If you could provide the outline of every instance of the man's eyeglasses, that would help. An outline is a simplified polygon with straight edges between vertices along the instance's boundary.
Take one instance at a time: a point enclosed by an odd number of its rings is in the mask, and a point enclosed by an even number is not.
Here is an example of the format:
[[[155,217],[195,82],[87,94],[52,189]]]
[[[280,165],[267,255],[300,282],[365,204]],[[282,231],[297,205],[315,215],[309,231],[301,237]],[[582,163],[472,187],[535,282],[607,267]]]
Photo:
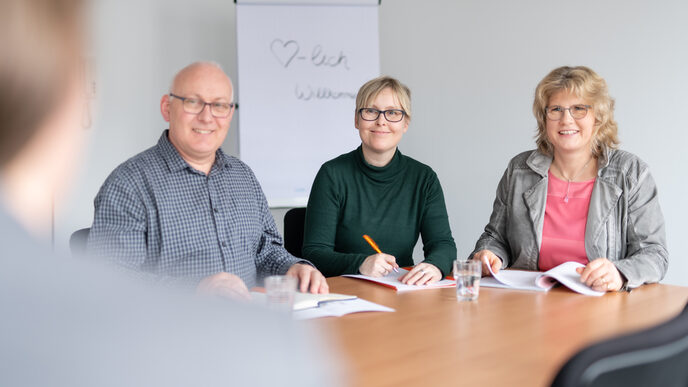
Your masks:
[[[561,107],[556,105],[546,107],[545,110],[547,118],[553,121],[557,121],[562,119],[564,114],[566,110],[568,110],[572,118],[578,120],[583,118],[587,115],[588,111],[592,106],[588,105],[579,104],[577,105],[573,105],[568,108]]]
[[[381,114],[383,114],[386,120],[390,122],[397,122],[401,121],[404,117],[406,113],[402,110],[398,109],[393,109],[382,111],[377,109],[371,108],[362,108],[358,110],[358,112],[361,118],[366,121],[376,121]]]
[[[213,117],[220,118],[226,118],[234,108],[238,108],[238,103],[212,102],[205,102],[197,98],[187,97],[183,97],[170,93],[169,95],[182,101],[184,112],[192,114],[200,114],[207,104]]]

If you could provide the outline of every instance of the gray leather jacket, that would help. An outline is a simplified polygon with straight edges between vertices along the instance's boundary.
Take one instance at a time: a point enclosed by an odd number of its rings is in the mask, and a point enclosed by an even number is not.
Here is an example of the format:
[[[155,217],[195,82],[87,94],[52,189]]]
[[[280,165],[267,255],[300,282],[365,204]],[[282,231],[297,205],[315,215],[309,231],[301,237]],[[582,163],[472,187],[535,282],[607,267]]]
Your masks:
[[[668,262],[663,216],[658,201],[656,185],[646,164],[636,156],[626,151],[607,149],[598,162],[598,174],[592,191],[585,233],[585,250],[590,260],[602,257],[608,258],[627,279],[627,287],[632,288],[647,283],[660,281],[666,273]],[[502,259],[504,267],[531,270],[537,270],[541,243],[547,193],[548,173],[552,158],[535,150],[521,153],[511,160],[498,186],[490,220],[470,257],[477,251],[488,249]]]

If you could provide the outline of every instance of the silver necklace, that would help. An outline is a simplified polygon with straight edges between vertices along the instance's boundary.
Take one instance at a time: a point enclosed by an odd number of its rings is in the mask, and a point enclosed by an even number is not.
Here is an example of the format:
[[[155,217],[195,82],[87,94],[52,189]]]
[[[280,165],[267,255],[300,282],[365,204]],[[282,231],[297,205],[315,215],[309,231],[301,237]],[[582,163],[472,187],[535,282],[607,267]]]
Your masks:
[[[577,178],[586,168],[592,160],[593,158],[592,156],[585,164],[578,173],[577,173],[571,178],[566,177],[561,168],[557,166],[557,168],[560,172],[563,178],[564,177],[567,181],[567,186],[566,193],[564,198],[564,202],[567,203],[569,202],[569,191],[571,182]]]

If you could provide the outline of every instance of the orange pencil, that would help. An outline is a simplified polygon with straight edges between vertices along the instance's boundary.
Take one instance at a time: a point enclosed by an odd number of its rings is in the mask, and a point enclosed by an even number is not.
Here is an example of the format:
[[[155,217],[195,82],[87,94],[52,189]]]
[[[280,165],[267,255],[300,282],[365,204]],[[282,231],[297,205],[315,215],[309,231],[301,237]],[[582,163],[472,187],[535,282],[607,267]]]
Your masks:
[[[364,234],[363,237],[366,241],[378,254],[382,254],[382,252],[378,246],[372,238],[366,234]],[[394,272],[398,272],[398,268],[394,268]]]
[[[378,246],[372,238],[366,234],[364,234],[363,237],[366,241],[377,253],[382,254],[382,252]]]

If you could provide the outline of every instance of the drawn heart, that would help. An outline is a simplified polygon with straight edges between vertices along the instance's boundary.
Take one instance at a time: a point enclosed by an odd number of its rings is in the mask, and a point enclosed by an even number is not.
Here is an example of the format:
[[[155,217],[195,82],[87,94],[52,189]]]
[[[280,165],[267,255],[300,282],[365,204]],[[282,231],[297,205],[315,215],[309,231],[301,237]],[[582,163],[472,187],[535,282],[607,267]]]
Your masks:
[[[285,42],[280,39],[274,39],[271,44],[270,47],[272,53],[284,68],[288,67],[291,62],[296,56],[298,53],[300,48],[297,42],[293,40],[289,40]]]

